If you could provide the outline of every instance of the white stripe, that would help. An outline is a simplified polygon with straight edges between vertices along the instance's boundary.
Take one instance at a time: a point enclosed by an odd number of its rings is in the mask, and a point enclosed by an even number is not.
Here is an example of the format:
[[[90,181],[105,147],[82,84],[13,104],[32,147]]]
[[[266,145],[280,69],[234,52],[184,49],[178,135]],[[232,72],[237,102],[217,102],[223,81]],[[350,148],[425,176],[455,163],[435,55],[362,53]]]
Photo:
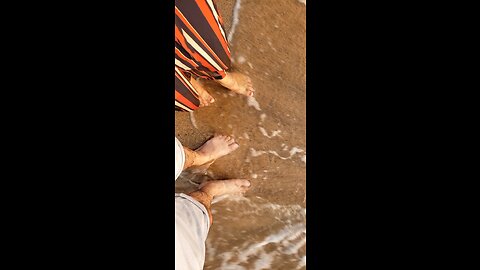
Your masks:
[[[199,95],[195,88],[190,82],[182,73],[182,72],[179,71],[177,67],[175,67],[175,70],[180,77],[184,80],[196,94]]]
[[[185,65],[180,61],[176,58],[175,59],[175,65],[176,65],[185,70],[191,70],[191,68]]]
[[[183,18],[185,18],[185,21],[187,25],[189,30],[193,32],[198,36],[201,38],[201,36],[196,30],[188,21],[181,11],[177,8],[176,8]],[[183,34],[188,36],[191,39],[185,32],[182,28],[182,30]],[[220,68],[219,68],[216,70],[224,70]],[[211,50],[207,43],[207,45],[206,46]],[[224,65],[224,64],[222,61],[221,63]],[[202,41],[204,41],[203,39],[202,37]],[[195,45],[196,43],[198,47],[198,45],[196,42]],[[202,51],[205,53],[203,50]],[[211,59],[210,56],[209,58]],[[188,43],[188,40],[187,41]]]
[[[194,47],[197,52],[198,52],[218,70],[224,70],[219,66],[218,66],[216,62],[197,44],[182,28],[183,35],[185,36],[187,42]]]
[[[187,60],[185,60],[186,61],[190,64],[191,65],[193,65],[193,69],[194,68],[198,67],[198,64],[194,61],[191,59],[188,58],[190,57],[185,56],[186,55],[181,52],[183,51],[181,51],[177,48],[175,48],[175,55],[176,53],[175,57],[177,57],[177,54],[181,56],[183,56],[183,58],[186,58]],[[183,59],[180,57],[177,58],[180,59],[184,60],[185,59]],[[182,62],[180,60],[178,61]],[[187,61],[188,60],[190,60],[191,61]]]
[[[223,30],[223,29],[220,24],[219,19],[219,15],[217,13],[215,8],[214,7],[212,0],[207,0],[207,2],[211,9],[218,25],[220,30],[222,34],[224,39],[226,40],[226,36]],[[227,45],[228,52],[229,51],[230,53],[230,51]]]
[[[190,58],[186,56],[177,48],[175,48],[175,50],[176,54],[180,55],[189,60],[191,61],[187,61],[189,64],[194,65],[194,68],[199,66],[198,64],[193,61],[194,60],[188,59]],[[180,57],[179,59],[181,59]]]
[[[193,110],[189,108],[184,106],[184,105],[175,100],[175,105],[181,108],[183,108],[183,109],[188,111],[192,111]]]

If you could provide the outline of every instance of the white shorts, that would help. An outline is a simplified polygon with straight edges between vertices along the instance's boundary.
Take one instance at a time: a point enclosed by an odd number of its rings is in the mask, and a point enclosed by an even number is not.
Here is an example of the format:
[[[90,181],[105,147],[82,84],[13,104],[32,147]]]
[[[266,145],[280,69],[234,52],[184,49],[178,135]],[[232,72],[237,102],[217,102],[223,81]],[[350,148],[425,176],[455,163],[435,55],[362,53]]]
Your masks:
[[[202,270],[205,262],[205,242],[209,231],[210,223],[208,213],[204,205],[203,205],[191,197],[182,193],[176,193],[175,198],[175,270]]]

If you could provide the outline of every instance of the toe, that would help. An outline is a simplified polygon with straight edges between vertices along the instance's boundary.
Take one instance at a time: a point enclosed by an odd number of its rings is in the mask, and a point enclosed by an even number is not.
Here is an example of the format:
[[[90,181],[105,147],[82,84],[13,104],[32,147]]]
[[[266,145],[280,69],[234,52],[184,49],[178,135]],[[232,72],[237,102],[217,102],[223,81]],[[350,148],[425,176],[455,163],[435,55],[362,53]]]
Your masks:
[[[239,146],[237,143],[232,143],[234,144],[230,144],[229,146],[232,150],[232,151],[237,149]]]

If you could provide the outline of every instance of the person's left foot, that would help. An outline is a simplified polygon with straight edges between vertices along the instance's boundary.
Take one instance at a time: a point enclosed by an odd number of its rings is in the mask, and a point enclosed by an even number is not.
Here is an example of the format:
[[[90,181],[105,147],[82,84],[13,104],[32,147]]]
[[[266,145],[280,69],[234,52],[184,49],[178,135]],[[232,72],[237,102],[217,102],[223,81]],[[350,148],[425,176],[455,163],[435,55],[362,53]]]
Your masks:
[[[230,153],[238,148],[239,146],[232,137],[223,135],[215,135],[215,136],[202,145],[202,146],[195,150],[195,152],[197,155],[193,165],[199,166],[208,163],[212,163],[217,159],[221,157]]]

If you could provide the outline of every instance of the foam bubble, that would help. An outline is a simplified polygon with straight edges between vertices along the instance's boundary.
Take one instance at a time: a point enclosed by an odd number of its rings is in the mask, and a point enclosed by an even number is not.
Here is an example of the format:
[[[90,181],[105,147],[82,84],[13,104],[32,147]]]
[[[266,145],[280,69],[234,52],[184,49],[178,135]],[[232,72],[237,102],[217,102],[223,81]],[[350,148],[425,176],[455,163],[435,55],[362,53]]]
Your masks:
[[[241,0],[236,0],[235,5],[233,11],[232,22],[231,29],[228,35],[228,39],[229,43],[232,43],[233,39],[233,35],[239,22],[239,13],[241,6]]]
[[[259,254],[257,262],[256,260],[254,266],[254,270],[271,269],[271,264],[273,261],[274,257],[270,254],[268,254],[263,251]]]
[[[251,96],[247,97],[247,104],[250,106],[254,107],[256,110],[261,111],[260,106],[258,102],[255,98],[256,97],[249,97]]]
[[[196,124],[196,119],[195,119],[193,111],[192,111],[188,114],[190,114],[190,119],[193,126],[197,129],[198,129],[197,122]]]
[[[277,136],[282,137],[279,135],[281,132],[281,130],[277,130],[273,131],[271,135],[268,134],[266,130],[262,127],[259,127],[260,130],[263,135],[269,138],[271,138]]]
[[[293,147],[289,152],[290,155],[287,157],[282,156],[277,153],[276,151],[272,150],[267,151],[259,150],[258,151],[253,148],[250,148],[250,153],[252,157],[257,157],[261,155],[266,154],[268,153],[276,156],[283,160],[291,159],[295,154],[304,152],[305,151],[296,147]]]
[[[261,121],[263,122],[265,120],[266,116],[265,112],[264,114],[263,112],[260,116]]]
[[[290,156],[292,156],[297,153],[301,153],[305,151],[301,149],[296,147],[293,147],[290,151]]]
[[[253,148],[250,148],[250,153],[252,157],[256,157],[267,153],[268,152],[262,151],[258,151]]]
[[[241,64],[245,63],[246,61],[245,57],[243,56],[239,56],[237,59],[238,63]]]

